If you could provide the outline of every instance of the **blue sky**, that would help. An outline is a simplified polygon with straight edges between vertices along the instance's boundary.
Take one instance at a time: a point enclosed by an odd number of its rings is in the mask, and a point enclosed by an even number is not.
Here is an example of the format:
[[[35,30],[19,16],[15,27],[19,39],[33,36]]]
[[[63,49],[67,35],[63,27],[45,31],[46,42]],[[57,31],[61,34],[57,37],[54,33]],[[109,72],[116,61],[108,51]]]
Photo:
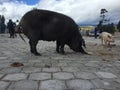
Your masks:
[[[17,1],[22,1],[29,5],[33,5],[37,4],[40,0],[19,0]]]

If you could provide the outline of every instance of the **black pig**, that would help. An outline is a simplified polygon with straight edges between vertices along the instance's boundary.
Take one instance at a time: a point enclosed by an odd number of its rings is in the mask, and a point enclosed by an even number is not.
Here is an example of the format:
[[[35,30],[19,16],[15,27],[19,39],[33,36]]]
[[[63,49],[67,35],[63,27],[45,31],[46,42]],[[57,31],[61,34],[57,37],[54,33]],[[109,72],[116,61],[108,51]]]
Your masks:
[[[39,55],[41,54],[37,52],[36,46],[39,40],[52,41],[56,41],[56,51],[59,53],[65,54],[64,49],[65,44],[67,45],[73,50],[77,52],[81,52],[82,53],[87,54],[82,47],[85,43],[80,33],[79,32],[77,24],[69,17],[67,16],[56,12],[45,10],[34,9],[26,13],[22,18],[19,24],[19,27],[23,33],[27,36],[29,40],[30,50],[34,55]]]

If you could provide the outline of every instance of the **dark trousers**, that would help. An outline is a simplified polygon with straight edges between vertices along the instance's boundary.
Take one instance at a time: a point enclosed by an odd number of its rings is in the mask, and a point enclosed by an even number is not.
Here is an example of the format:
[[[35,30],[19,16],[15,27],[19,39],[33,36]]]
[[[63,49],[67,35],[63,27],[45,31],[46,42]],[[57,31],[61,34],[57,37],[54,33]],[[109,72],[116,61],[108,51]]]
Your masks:
[[[10,38],[14,38],[15,31],[13,30],[15,29],[11,29],[9,30],[10,36]]]

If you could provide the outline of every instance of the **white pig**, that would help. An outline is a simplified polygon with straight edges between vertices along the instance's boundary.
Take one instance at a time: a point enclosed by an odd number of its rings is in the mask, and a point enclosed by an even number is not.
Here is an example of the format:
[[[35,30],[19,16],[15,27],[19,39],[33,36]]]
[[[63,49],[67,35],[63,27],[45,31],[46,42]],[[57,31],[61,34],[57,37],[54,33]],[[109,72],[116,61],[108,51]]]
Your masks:
[[[112,36],[113,35],[107,32],[102,32],[101,35],[101,40],[102,46],[104,43],[107,47],[107,44],[109,47],[110,43],[111,42],[115,42],[114,37]]]

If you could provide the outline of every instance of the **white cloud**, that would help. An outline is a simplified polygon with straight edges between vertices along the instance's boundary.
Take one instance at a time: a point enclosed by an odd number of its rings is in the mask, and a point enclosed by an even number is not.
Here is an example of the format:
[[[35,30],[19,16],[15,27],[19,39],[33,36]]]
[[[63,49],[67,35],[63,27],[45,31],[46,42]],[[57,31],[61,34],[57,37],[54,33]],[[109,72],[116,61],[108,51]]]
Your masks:
[[[35,7],[39,8],[40,9],[45,9],[54,11],[62,13],[67,15],[71,17],[78,23],[91,24],[95,23],[97,24],[99,19],[100,13],[100,9],[104,8],[108,10],[108,17],[112,20],[110,21],[118,22],[120,19],[120,9],[119,9],[120,7],[119,2],[120,4],[120,0],[40,0],[40,2],[38,4],[30,6],[31,5],[27,5],[22,2],[16,2],[18,1],[10,2],[6,2],[9,1],[10,0],[6,0],[7,1],[0,5],[0,8],[6,8],[3,13],[5,14],[6,19],[7,19],[11,18],[15,20],[16,19],[17,19],[21,18],[24,13],[30,10]],[[4,0],[2,0],[2,1],[6,1]]]
[[[38,4],[39,8],[41,8],[55,11],[63,13],[71,17],[77,22],[82,23],[87,23],[85,24],[90,23],[88,24],[93,23],[98,23],[99,18],[100,14],[100,10],[103,8],[105,8],[109,11],[108,13],[108,17],[112,19],[110,20],[118,21],[118,17],[120,20],[120,9],[119,9],[120,7],[119,2],[120,4],[120,0],[58,0],[60,1],[52,0],[40,0],[42,1]]]
[[[13,19],[14,21],[21,18],[23,15],[25,13],[32,8],[34,7],[30,6],[29,6],[23,3],[15,2],[5,2],[0,6],[1,10],[0,8],[0,14],[3,14],[7,20],[8,22],[8,19]]]

